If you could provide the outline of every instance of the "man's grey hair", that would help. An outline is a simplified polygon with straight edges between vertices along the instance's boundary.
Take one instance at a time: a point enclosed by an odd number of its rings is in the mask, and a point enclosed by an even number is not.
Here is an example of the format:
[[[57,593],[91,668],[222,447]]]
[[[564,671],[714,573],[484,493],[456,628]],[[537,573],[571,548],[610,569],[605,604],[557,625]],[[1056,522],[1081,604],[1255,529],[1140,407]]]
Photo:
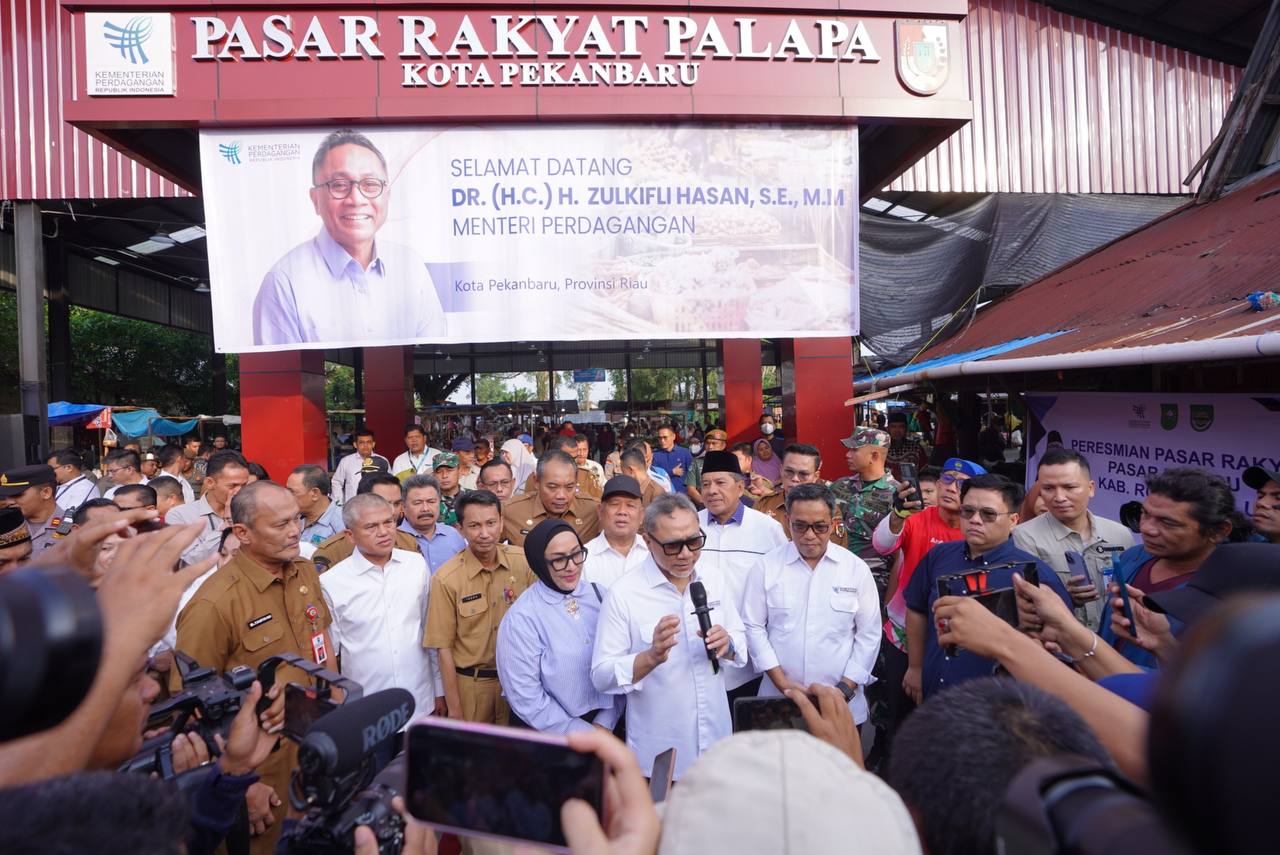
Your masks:
[[[384,511],[389,514],[393,513],[391,504],[375,493],[366,493],[357,495],[346,501],[342,508],[343,523],[347,530],[354,530],[362,514],[367,511]]]
[[[549,464],[555,463],[567,466],[576,473],[577,469],[577,465],[572,456],[561,450],[547,450],[538,460],[536,468],[536,474],[540,481],[543,478],[545,469]]]
[[[433,475],[427,474],[416,474],[405,480],[403,484],[403,495],[407,498],[412,490],[426,488],[431,488],[435,490],[438,497],[444,494],[437,479]]]
[[[808,483],[798,485],[787,492],[784,500],[786,512],[790,515],[794,502],[821,501],[826,505],[834,519],[836,515],[836,499],[827,485],[818,483]]]
[[[677,511],[685,510],[697,517],[697,510],[692,501],[686,494],[663,493],[652,501],[645,510],[643,523],[644,531],[649,534],[653,534],[660,518],[674,516]]]
[[[385,174],[387,170],[387,164],[384,156],[374,143],[365,135],[352,129],[340,129],[332,132],[322,141],[313,158],[312,170],[313,178],[320,170],[329,152],[334,149],[346,145],[353,145],[365,148],[376,155]],[[366,433],[357,432],[356,436],[366,435]]]
[[[283,486],[270,481],[256,481],[246,485],[238,491],[231,501],[231,515],[233,524],[240,524],[252,528],[256,519],[260,502],[260,494],[270,490],[282,490],[289,493]]]

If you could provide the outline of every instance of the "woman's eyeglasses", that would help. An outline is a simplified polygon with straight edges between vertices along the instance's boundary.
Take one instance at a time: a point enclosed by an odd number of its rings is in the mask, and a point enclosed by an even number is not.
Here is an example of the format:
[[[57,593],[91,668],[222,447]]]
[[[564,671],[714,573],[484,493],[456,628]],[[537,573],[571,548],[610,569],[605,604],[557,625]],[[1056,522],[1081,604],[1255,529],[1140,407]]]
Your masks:
[[[558,572],[563,572],[568,566],[569,562],[581,566],[585,561],[589,551],[584,546],[566,555],[547,559],[548,568]]]

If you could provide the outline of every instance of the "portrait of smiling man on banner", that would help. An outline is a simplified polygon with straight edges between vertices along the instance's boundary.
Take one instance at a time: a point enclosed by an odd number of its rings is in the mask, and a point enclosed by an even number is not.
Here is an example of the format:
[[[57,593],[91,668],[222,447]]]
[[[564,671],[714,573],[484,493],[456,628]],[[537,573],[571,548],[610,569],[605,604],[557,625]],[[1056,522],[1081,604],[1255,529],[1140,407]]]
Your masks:
[[[388,217],[392,193],[385,157],[367,136],[346,128],[327,135],[313,158],[310,200],[323,225],[316,235],[282,256],[264,276],[253,307],[254,345],[313,343],[398,343],[446,338],[446,318],[426,263],[412,248],[375,237]]]

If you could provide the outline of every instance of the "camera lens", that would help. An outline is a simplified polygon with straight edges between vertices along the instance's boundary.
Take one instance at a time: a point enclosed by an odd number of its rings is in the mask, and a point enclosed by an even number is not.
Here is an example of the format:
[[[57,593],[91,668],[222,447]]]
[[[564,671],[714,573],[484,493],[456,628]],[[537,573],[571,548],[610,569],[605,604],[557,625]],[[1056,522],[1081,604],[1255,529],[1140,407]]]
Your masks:
[[[102,648],[102,620],[96,597],[88,583],[78,574],[67,568],[26,568],[0,576],[0,699],[0,740],[10,740],[45,730],[60,723],[83,701],[96,675]]]

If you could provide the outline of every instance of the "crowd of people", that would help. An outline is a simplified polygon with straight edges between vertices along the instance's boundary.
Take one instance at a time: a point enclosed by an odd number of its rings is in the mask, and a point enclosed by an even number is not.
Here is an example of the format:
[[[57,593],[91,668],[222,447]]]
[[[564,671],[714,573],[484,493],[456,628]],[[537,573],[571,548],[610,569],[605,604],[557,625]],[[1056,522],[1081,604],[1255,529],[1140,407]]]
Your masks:
[[[288,665],[260,705],[256,683],[223,745],[174,739],[174,768],[211,767],[198,792],[181,794],[146,776],[111,772],[140,751],[149,705],[183,689],[182,659],[222,672],[289,653],[341,673],[370,693],[398,687],[412,694],[417,714],[545,731],[600,757],[610,771],[604,817],[573,801],[561,819],[573,852],[846,851],[955,853],[1085,851],[1090,813],[1065,814],[1050,785],[1071,779],[1074,800],[1098,789],[1130,798],[1123,825],[1106,826],[1150,852],[1259,852],[1270,848],[1263,769],[1280,757],[1280,741],[1264,723],[1280,642],[1280,589],[1280,473],[1254,466],[1240,475],[1255,497],[1245,518],[1227,481],[1201,469],[1173,468],[1147,475],[1137,531],[1090,510],[1095,484],[1087,457],[1056,443],[1041,454],[1032,492],[995,471],[989,454],[941,459],[923,413],[854,428],[843,461],[830,461],[765,413],[752,440],[732,446],[723,428],[673,424],[517,426],[498,434],[406,426],[402,449],[359,427],[337,464],[269,474],[222,441],[112,450],[96,473],[70,448],[0,476],[0,574],[71,570],[95,587],[105,626],[104,650],[90,694],[56,727],[0,744],[0,852],[70,852],[88,848],[143,852],[272,851],[286,823],[298,745],[278,737],[286,719],[280,683],[312,679]],[[735,732],[734,702],[755,697],[790,698],[809,732]],[[660,818],[645,786],[657,756],[674,747],[674,788]],[[428,852],[452,845],[411,821],[405,851]],[[353,838],[354,852],[379,851],[368,828]],[[493,843],[463,838],[463,851],[480,852]]]

